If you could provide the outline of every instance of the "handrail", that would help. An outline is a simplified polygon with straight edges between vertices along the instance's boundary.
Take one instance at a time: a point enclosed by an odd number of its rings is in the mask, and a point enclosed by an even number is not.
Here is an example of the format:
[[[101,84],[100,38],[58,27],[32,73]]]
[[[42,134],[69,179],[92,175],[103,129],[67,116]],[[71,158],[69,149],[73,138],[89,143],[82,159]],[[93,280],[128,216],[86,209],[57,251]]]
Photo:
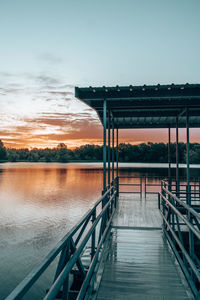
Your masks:
[[[87,288],[88,283],[90,280],[92,276],[92,271],[93,273],[95,266],[96,261],[97,263],[99,253],[101,249],[101,248],[106,236],[109,229],[109,226],[108,226],[104,232],[104,233],[100,241],[98,246],[94,257],[93,258],[92,262],[85,279],[78,296],[77,300],[81,300],[83,298]],[[109,224],[110,226],[110,224],[112,220],[112,216],[109,222]],[[114,211],[113,214],[114,216]]]
[[[69,273],[76,262],[79,256],[83,250],[87,243],[95,228],[97,224],[101,218],[105,213],[107,208],[112,200],[114,195],[113,195],[109,201],[104,207],[102,211],[96,219],[92,226],[85,237],[81,244],[74,254],[73,256],[64,268],[60,274],[57,279],[51,287],[48,293],[45,297],[44,300],[51,300],[55,298],[65,280],[65,279]]]
[[[199,258],[198,247],[200,239],[200,214],[196,211],[189,205],[177,197],[172,191],[167,189],[167,184],[164,182],[162,182],[161,193],[158,193],[158,204],[163,221],[163,230],[176,257],[183,271],[188,282],[195,297],[195,299],[199,299],[200,273],[200,262]]]
[[[103,218],[108,217],[106,213],[111,204],[112,216],[114,212],[113,205],[113,201],[116,201],[117,190],[116,185],[116,180],[115,178],[110,187],[97,201],[92,208],[88,210],[77,224],[69,231],[49,254],[44,258],[42,262],[31,271],[16,287],[7,297],[6,300],[21,299],[39,278],[44,272],[55,258],[67,247],[68,242],[72,241],[75,234],[81,229],[81,230],[75,242],[74,241],[75,248],[78,243],[82,235],[83,239],[78,247],[72,255],[71,259],[68,262],[61,270],[45,298],[46,299],[53,299],[52,296],[48,298],[48,295],[51,295],[51,290],[55,284],[57,287],[57,282],[59,282],[59,288],[60,286],[60,281],[59,279],[63,273],[68,274],[69,269],[69,273],[77,261],[88,241],[94,233],[96,227],[101,219],[103,223]],[[83,236],[84,231],[90,219],[95,213],[95,218],[92,225],[84,238]],[[96,209],[102,202],[102,210],[96,218]],[[104,228],[103,228],[103,232],[100,229],[101,239],[104,233]],[[109,199],[104,204],[104,202],[109,196]],[[54,292],[52,295],[57,296]],[[111,221],[111,217],[110,217],[108,221]],[[58,291],[56,288],[56,294]],[[107,221],[107,226],[109,223]],[[61,284],[62,286],[63,280]]]
[[[191,258],[186,251],[184,247],[170,226],[169,222],[167,220],[162,213],[161,213],[164,220],[173,236],[177,243],[181,249],[184,256],[187,260],[187,261],[192,269],[198,280],[200,281],[200,274],[194,263]]]
[[[200,220],[200,215],[191,207],[187,204],[180,200],[178,197],[168,190],[163,186],[162,188],[166,193],[170,195],[170,197],[171,197],[182,206],[185,208],[197,218]]]
[[[179,216],[191,230],[197,237],[199,240],[200,238],[200,231],[197,231],[193,225],[189,222],[187,218],[184,217],[176,207],[174,207],[166,197],[160,193],[159,193],[161,197],[171,208],[178,216],[179,214]]]

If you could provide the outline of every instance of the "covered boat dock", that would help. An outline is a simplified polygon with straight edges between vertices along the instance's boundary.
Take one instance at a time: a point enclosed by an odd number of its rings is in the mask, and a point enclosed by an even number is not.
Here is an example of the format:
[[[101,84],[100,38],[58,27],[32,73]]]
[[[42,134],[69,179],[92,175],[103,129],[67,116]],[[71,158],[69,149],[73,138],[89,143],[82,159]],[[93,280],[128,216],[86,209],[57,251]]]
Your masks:
[[[28,296],[29,290],[49,267],[53,261],[56,266],[51,285],[47,287],[43,299],[97,299],[101,300],[110,299],[171,299],[200,299],[200,194],[199,183],[190,177],[190,128],[200,128],[200,85],[194,84],[174,85],[170,85],[111,87],[99,87],[75,88],[75,96],[94,109],[97,113],[103,126],[103,180],[102,195],[96,203],[79,222],[46,257],[15,289],[6,300],[20,299]],[[160,182],[161,190],[149,200],[133,195],[127,198],[120,191],[119,160],[118,146],[119,142],[119,130],[143,128],[168,128],[168,176]],[[181,180],[179,172],[179,128],[186,128],[186,176],[184,184]],[[171,177],[171,128],[176,128],[176,178]]]
[[[104,154],[104,166],[103,195],[116,178],[118,194],[118,205],[112,225],[111,246],[106,261],[97,299],[147,299],[188,299],[192,297],[187,287],[189,285],[195,298],[199,299],[199,274],[200,260],[199,227],[200,215],[199,196],[196,192],[195,185],[190,176],[190,128],[200,128],[200,85],[189,84],[179,85],[172,85],[138,86],[129,86],[76,88],[74,95],[96,110],[103,126]],[[119,157],[118,150],[118,142],[119,130],[126,129],[137,129],[141,128],[168,128],[168,177],[163,182],[157,205],[156,199],[148,201],[134,197],[128,200],[120,196],[118,164]],[[179,128],[186,128],[186,161],[187,167],[185,184],[180,184],[179,165]],[[176,178],[171,177],[171,128],[176,128]],[[185,276],[186,283],[175,261],[175,256]],[[170,245],[173,252],[171,252],[168,245]],[[108,172],[105,171],[108,164]]]

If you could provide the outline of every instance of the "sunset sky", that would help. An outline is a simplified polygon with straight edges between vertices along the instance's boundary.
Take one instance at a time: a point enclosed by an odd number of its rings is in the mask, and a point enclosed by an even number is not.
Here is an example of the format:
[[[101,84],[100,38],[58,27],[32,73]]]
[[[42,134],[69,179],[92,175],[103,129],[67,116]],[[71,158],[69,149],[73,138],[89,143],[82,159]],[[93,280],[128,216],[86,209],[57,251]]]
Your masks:
[[[200,83],[200,0],[194,0],[56,0],[0,0],[0,99],[1,103],[0,116],[0,137],[6,146],[19,148],[26,147],[53,147],[63,141],[68,147],[74,147],[88,143],[102,143],[102,127],[95,112],[74,97],[74,86],[101,86],[157,84],[182,83]],[[167,141],[167,130],[121,130],[120,135],[120,142],[140,143],[150,141],[154,142]],[[200,136],[197,129],[192,129],[191,134],[191,141],[200,142]],[[185,139],[184,130],[181,130],[181,140]]]

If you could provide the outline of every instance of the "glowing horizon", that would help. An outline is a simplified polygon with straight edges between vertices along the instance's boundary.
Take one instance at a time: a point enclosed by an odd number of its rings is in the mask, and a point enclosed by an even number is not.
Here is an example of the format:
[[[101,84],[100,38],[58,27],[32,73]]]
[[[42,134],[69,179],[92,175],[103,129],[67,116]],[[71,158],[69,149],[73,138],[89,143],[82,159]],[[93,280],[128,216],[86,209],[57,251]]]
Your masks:
[[[74,86],[122,86],[135,85],[200,83],[200,71],[199,64],[200,40],[196,38],[200,35],[200,20],[199,15],[200,1],[192,1],[182,0],[181,4],[176,0],[160,1],[156,0],[148,1],[123,0],[97,1],[86,0],[84,1],[62,0],[58,2],[52,0],[34,1],[18,0],[20,1],[2,1],[1,6],[0,30],[1,34],[0,61],[1,68],[0,73],[0,138],[7,147],[17,148],[54,147],[63,141],[70,149],[86,143],[101,144],[102,140],[102,127],[96,113],[89,107],[74,97]],[[167,142],[167,131],[162,129],[158,131],[150,130],[120,130],[119,140],[128,143],[155,142]],[[199,135],[196,129],[191,129],[191,141],[199,141]],[[180,130],[180,140],[184,140],[184,130]]]

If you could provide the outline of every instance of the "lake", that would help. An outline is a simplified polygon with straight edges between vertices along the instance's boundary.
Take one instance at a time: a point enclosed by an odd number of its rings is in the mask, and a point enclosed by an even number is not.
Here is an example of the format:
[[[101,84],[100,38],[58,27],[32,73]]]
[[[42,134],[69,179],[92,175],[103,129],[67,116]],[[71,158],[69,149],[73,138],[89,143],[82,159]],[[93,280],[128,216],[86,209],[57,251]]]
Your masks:
[[[66,164],[58,163],[6,163],[0,165],[0,271],[0,277],[1,281],[0,290],[0,299],[4,299],[13,289],[32,269],[56,244],[66,233],[72,226],[76,224],[86,211],[93,206],[93,205],[101,195],[102,185],[102,163],[70,163]],[[119,175],[144,176],[151,177],[152,182],[158,182],[157,176],[167,176],[167,164],[162,165],[156,164],[127,164],[120,164]],[[51,277],[51,268],[38,284],[45,290]],[[29,295],[23,299],[39,299],[38,288],[33,288]],[[195,166],[191,171],[191,176],[199,176],[199,166]],[[185,169],[180,169],[181,174],[185,176]],[[171,171],[175,176],[175,168]],[[155,194],[150,196],[156,198]]]

